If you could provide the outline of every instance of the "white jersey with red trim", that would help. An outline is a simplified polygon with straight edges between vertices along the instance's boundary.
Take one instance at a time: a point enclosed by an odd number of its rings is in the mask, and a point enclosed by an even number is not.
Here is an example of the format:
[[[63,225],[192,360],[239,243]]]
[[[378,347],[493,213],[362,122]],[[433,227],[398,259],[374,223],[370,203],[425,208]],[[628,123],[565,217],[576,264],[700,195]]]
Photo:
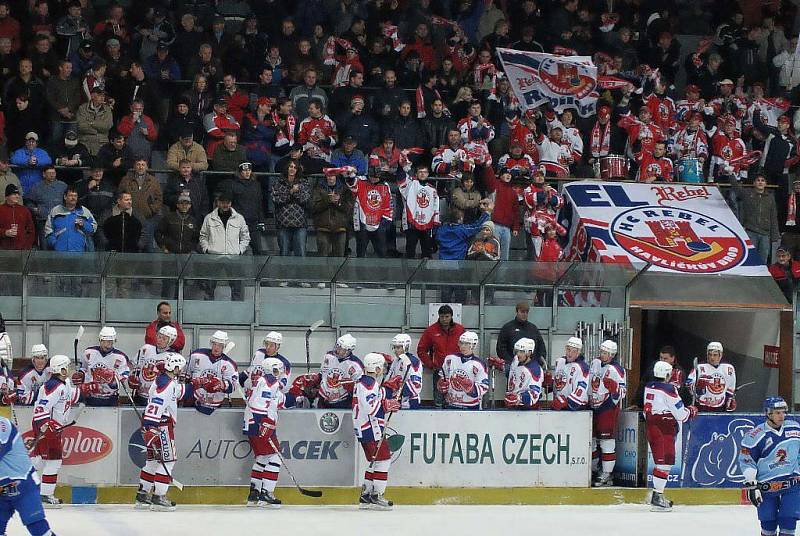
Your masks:
[[[543,375],[542,370],[538,362],[532,359],[523,365],[519,363],[519,359],[515,355],[510,366],[507,385],[507,392],[512,392],[518,396],[522,406],[528,408],[532,408],[538,405],[542,393]]]
[[[693,131],[687,127],[679,131],[675,136],[673,147],[673,153],[676,158],[691,157],[705,159],[708,157],[708,140],[704,131],[699,127]]]
[[[21,370],[17,378],[17,392],[19,403],[23,405],[32,405],[38,395],[40,387],[44,385],[50,378],[52,374],[50,368],[46,366],[42,371],[37,371],[33,365],[29,364]]]
[[[165,373],[161,373],[152,384],[148,393],[148,400],[146,408],[143,415],[144,426],[157,426],[171,422],[173,424],[177,423],[178,413],[178,401],[182,400],[186,395],[190,387],[171,377]]]
[[[685,422],[689,419],[690,413],[683,403],[674,385],[660,381],[655,381],[647,384],[644,391],[644,409],[645,417],[649,420],[652,418],[664,420],[674,420],[680,422]]]
[[[278,410],[284,408],[285,402],[285,397],[280,380],[268,373],[260,377],[253,388],[251,393],[246,402],[247,403],[244,414],[243,427],[243,432],[256,432],[253,427],[258,427],[261,421],[266,419],[269,424],[276,427]]]
[[[462,119],[458,122],[457,128],[461,134],[461,138],[464,143],[470,142],[481,145],[488,149],[488,143],[494,139],[495,135],[494,127],[482,116],[475,118],[469,116]]]
[[[412,226],[417,230],[426,231],[431,229],[440,223],[439,206],[439,198],[436,188],[428,184],[423,185],[415,178],[407,174],[396,183],[405,203],[405,210],[403,214],[402,225],[404,230]]]
[[[100,382],[100,393],[90,395],[92,398],[103,399],[111,398],[117,396],[118,391],[117,378],[121,378],[126,381],[131,371],[128,356],[123,352],[113,347],[109,351],[105,352],[98,346],[93,346],[86,348],[81,358],[80,369],[85,373],[85,382],[96,382],[100,380],[94,377],[93,372],[97,369],[109,369],[114,371],[115,380],[112,384]]]
[[[387,392],[376,379],[368,375],[363,375],[356,383],[353,391],[352,414],[355,435],[358,440],[363,442],[370,441],[378,441],[382,438],[385,424],[385,416],[383,406],[383,401],[387,396]]]
[[[357,382],[362,376],[364,372],[363,365],[360,359],[352,353],[345,357],[338,357],[332,349],[324,356],[320,368],[320,375],[319,396],[330,404],[340,402],[348,398],[350,392],[342,384],[342,382]]]
[[[502,171],[505,169],[511,172],[517,172],[527,176],[532,176],[533,172],[537,167],[532,157],[523,153],[519,158],[515,158],[507,152],[498,161],[498,170]]]
[[[420,400],[420,395],[422,387],[423,368],[421,360],[413,353],[408,352],[395,357],[390,366],[386,377],[391,378],[398,376],[401,378],[406,377],[405,385],[402,387],[401,406],[404,410],[413,407],[418,407]],[[408,370],[408,376],[405,375]]]
[[[726,363],[721,363],[717,366],[707,363],[700,363],[697,368],[692,370],[687,378],[687,385],[696,392],[696,404],[711,408],[725,408],[729,398],[735,397],[736,383],[736,373],[733,365]],[[695,385],[698,379],[702,379],[705,386],[695,389]]]
[[[211,409],[219,407],[228,395],[232,393],[238,380],[237,367],[235,363],[230,357],[223,353],[219,356],[213,356],[210,348],[202,348],[193,351],[189,358],[186,371],[192,379],[197,378],[206,378],[215,377],[224,382],[223,392],[209,393],[203,387],[194,391],[194,397],[197,405],[204,406]]]
[[[489,388],[488,374],[485,362],[480,358],[474,355],[467,356],[456,352],[445,357],[441,370],[444,378],[448,380],[448,390],[445,394],[445,399],[448,405],[458,408],[471,409],[481,409],[482,398]]]
[[[279,379],[280,388],[282,392],[288,391],[288,387],[291,380],[291,364],[288,359],[279,353],[272,356],[267,356],[265,348],[260,348],[254,354],[250,365],[246,371],[247,378],[245,380],[243,386],[245,390],[252,388],[252,374],[257,373],[260,377],[272,372],[266,370],[263,366],[263,362],[269,358],[278,358],[283,364],[284,372]]]
[[[332,151],[332,147],[336,144],[337,138],[337,132],[335,123],[326,115],[319,118],[308,117],[301,122],[298,128],[297,139],[299,143],[303,145],[305,154],[311,158],[322,159],[326,161],[330,161]]]
[[[583,358],[583,356],[579,356],[575,361],[568,363],[565,357],[561,357],[556,360],[553,377],[554,393],[556,397],[562,396],[567,399],[570,409],[583,409],[587,407],[590,389],[589,384],[589,367]]]
[[[80,397],[80,390],[72,385],[69,379],[65,381],[53,375],[44,385],[40,387],[32,417],[33,428],[38,429],[43,423],[49,419],[53,419],[61,425],[69,424],[70,420],[69,416],[71,407],[77,403]]]
[[[548,132],[554,128],[560,128],[562,131],[562,143],[565,142],[568,147],[573,161],[577,162],[582,158],[584,146],[583,138],[579,129],[572,127],[566,127],[558,118],[555,118],[547,120]]]
[[[626,394],[626,377],[624,368],[617,362],[616,358],[604,364],[598,357],[592,360],[590,368],[590,380],[591,388],[590,401],[591,407],[595,410],[604,410],[614,406],[618,406],[624,398]],[[616,384],[616,389],[610,389],[606,384],[606,379]]]
[[[540,164],[549,175],[566,176],[569,174],[569,168],[572,158],[572,153],[569,143],[563,139],[559,142],[553,140],[540,134],[535,142],[539,152],[540,160]]]
[[[139,349],[131,374],[138,377],[140,384],[135,394],[143,398],[148,398],[151,386],[160,373],[158,365],[163,364],[166,358],[165,352],[170,352],[169,348],[161,349],[151,344],[145,344]]]

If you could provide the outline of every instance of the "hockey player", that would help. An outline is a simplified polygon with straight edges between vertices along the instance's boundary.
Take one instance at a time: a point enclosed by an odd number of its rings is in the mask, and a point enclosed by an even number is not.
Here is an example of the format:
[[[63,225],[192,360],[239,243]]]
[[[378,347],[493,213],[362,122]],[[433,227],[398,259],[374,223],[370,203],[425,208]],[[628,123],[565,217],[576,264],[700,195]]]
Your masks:
[[[592,485],[598,487],[609,486],[613,485],[612,474],[616,462],[615,448],[618,418],[622,401],[626,394],[625,371],[616,359],[618,348],[615,342],[607,340],[600,344],[600,357],[593,360],[590,368],[591,388],[590,403],[594,413],[592,449],[593,450],[592,469],[597,475]]]
[[[510,366],[505,402],[507,409],[538,409],[540,397],[542,393],[543,372],[538,362],[533,357],[535,349],[535,340],[528,338],[520,338],[514,345],[515,355]]]
[[[390,510],[394,504],[384,498],[391,458],[391,454],[386,441],[382,441],[384,431],[386,414],[400,410],[400,403],[393,391],[401,387],[402,378],[397,376],[380,384],[380,379],[383,374],[385,360],[383,355],[376,353],[368,353],[364,359],[364,374],[357,379],[352,402],[352,411],[355,435],[363,450],[369,464],[365,472],[359,504],[360,509]]]
[[[116,406],[118,401],[118,381],[127,382],[130,372],[129,361],[127,355],[113,346],[116,341],[116,330],[112,327],[104,326],[99,333],[99,345],[86,348],[81,360],[80,369],[72,375],[72,383],[77,386],[87,382],[97,382],[100,386],[100,391],[95,395],[87,397],[86,402],[87,406]]]
[[[233,392],[238,376],[236,363],[223,352],[229,341],[227,333],[219,330],[214,332],[210,338],[210,348],[202,348],[194,350],[190,356],[186,372],[191,379],[194,387],[194,404],[196,409],[203,414],[209,415],[221,405],[226,396]]]
[[[437,389],[444,394],[446,406],[451,409],[480,410],[483,396],[489,389],[489,382],[486,363],[473,353],[479,344],[478,334],[471,331],[465,331],[459,338],[459,352],[445,357],[437,384]]]
[[[749,501],[756,507],[762,536],[794,536],[800,509],[800,437],[800,424],[793,420],[785,419],[789,407],[782,397],[769,397],[764,401],[765,422],[755,427],[742,438],[738,460],[740,469],[744,477],[744,485]]]
[[[48,367],[48,350],[44,344],[34,344],[31,349],[31,363],[23,368],[19,373],[17,380],[17,390],[16,397],[12,401],[4,400],[4,403],[18,403],[22,405],[33,405],[39,392],[39,388],[43,385],[50,379],[51,373]]]
[[[16,510],[19,515],[20,519],[32,536],[56,536],[51,530],[45,516],[40,497],[40,480],[32,465],[19,430],[6,418],[0,416],[0,535],[5,535],[8,523]]]
[[[165,352],[169,352],[171,347],[178,335],[176,328],[170,325],[165,325],[160,328],[156,334],[156,345],[146,344],[139,349],[133,371],[129,375],[128,385],[134,392],[134,397],[137,404],[146,405],[150,386],[160,372],[159,367],[164,364]]]
[[[150,387],[147,404],[142,421],[142,438],[147,450],[146,462],[140,473],[140,483],[135,500],[135,507],[139,509],[149,508],[154,511],[173,511],[176,507],[175,503],[167,499],[166,495],[170,485],[177,457],[174,436],[174,428],[177,422],[179,401],[190,399],[194,385],[183,384],[177,379],[186,366],[186,358],[175,352],[167,352],[164,357],[163,371],[159,374]]]
[[[36,435],[32,452],[33,463],[41,475],[42,482],[41,489],[42,503],[47,507],[60,507],[62,501],[53,495],[56,485],[58,472],[62,464],[62,429],[71,422],[70,415],[70,408],[77,403],[81,395],[87,396],[99,394],[100,384],[96,382],[87,382],[76,388],[69,379],[71,359],[64,355],[55,355],[50,360],[50,368],[52,375],[44,385],[40,387],[32,417],[32,429]]]
[[[581,353],[583,346],[581,339],[576,337],[570,337],[565,346],[565,356],[557,359],[553,379],[553,386],[554,398],[550,409],[575,411],[587,409],[589,392],[589,367]]]
[[[669,511],[673,503],[664,497],[664,491],[672,465],[675,463],[675,440],[679,430],[679,422],[685,422],[697,415],[697,408],[693,406],[685,407],[674,385],[669,383],[673,369],[667,361],[658,361],[654,366],[655,381],[647,383],[644,392],[644,414],[647,425],[646,433],[655,464],[652,472],[653,492],[650,503],[652,511]]]
[[[319,389],[318,408],[348,408],[352,406],[352,396],[354,385],[362,375],[364,370],[361,360],[353,354],[357,343],[356,338],[349,334],[345,334],[337,339],[335,347],[324,356],[321,365],[319,375]]]
[[[280,443],[276,435],[277,417],[278,409],[283,409],[285,401],[281,379],[285,374],[283,361],[277,357],[266,357],[260,364],[258,369],[251,374],[250,379],[253,383],[253,388],[247,399],[242,432],[247,436],[255,458],[252,468],[250,490],[247,500],[247,506],[263,506],[279,508],[282,502],[273,495],[279,477],[280,465],[279,447]]]
[[[406,377],[406,381],[402,388],[401,401],[401,409],[418,409],[420,405],[420,394],[422,387],[423,366],[420,359],[414,354],[410,352],[411,339],[409,335],[402,333],[393,337],[390,344],[394,356],[389,367],[387,378],[392,379],[397,377],[401,379]],[[408,376],[405,375],[408,369]]]
[[[15,383],[10,371],[13,369],[13,350],[10,335],[6,332],[5,321],[0,313],[0,392],[3,396],[16,394]]]
[[[709,412],[735,411],[736,407],[735,391],[736,387],[736,375],[733,365],[721,362],[723,354],[723,347],[721,343],[715,341],[709,343],[707,347],[707,361],[698,365],[697,369],[691,371],[687,379],[687,384],[693,391],[697,400],[698,411]]]
[[[240,384],[245,390],[246,398],[250,397],[250,391],[258,378],[268,372],[263,366],[268,358],[276,358],[283,363],[281,375],[278,379],[280,386],[280,390],[285,393],[287,392],[291,373],[291,365],[288,359],[279,353],[283,338],[281,333],[272,331],[266,334],[262,342],[264,346],[256,351],[254,354],[249,368],[239,374],[239,380]]]

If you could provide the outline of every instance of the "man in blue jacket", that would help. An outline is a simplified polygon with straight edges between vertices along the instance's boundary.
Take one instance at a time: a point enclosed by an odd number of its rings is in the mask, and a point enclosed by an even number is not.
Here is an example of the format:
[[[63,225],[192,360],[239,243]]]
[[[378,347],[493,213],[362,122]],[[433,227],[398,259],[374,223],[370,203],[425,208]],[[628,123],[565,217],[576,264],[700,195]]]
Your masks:
[[[24,195],[29,195],[34,184],[39,183],[42,179],[42,170],[44,167],[52,164],[52,160],[49,154],[44,150],[38,147],[39,135],[35,132],[28,132],[25,137],[25,146],[14,151],[10,158],[10,164],[21,167],[17,172]]]
[[[97,223],[90,211],[84,207],[78,205],[78,194],[74,186],[69,186],[65,192],[63,204],[54,207],[50,212],[45,227],[45,236],[49,248],[58,251],[82,252],[94,250],[93,236],[97,229]]]
[[[480,206],[482,213],[478,219],[471,223],[466,224],[452,223],[447,223],[438,227],[435,237],[439,246],[439,260],[464,260],[471,241],[480,230],[483,224],[489,220],[494,206],[493,202],[487,198],[480,201]]]

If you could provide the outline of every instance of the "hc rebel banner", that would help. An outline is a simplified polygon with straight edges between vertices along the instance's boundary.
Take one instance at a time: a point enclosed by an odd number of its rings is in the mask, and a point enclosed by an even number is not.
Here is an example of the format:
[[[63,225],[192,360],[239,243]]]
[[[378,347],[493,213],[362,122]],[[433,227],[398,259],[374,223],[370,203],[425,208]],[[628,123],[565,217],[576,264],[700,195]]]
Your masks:
[[[582,118],[595,114],[597,98],[597,68],[589,56],[558,56],[550,54],[529,52],[498,48],[497,53],[516,97],[525,109],[535,108],[548,102],[554,110],[560,112],[566,109],[574,108]]]
[[[566,213],[571,215],[569,241],[565,251],[566,260],[628,264],[652,263],[651,270],[681,273],[691,273],[760,276],[769,274],[746,233],[717,188],[711,185],[681,185],[582,181],[568,184],[563,188],[568,207]]]

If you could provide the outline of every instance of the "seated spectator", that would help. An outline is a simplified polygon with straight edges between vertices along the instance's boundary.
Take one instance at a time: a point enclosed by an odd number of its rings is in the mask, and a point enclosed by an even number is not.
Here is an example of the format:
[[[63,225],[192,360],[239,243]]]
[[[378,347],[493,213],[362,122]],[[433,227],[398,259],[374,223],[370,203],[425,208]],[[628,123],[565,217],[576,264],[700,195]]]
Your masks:
[[[6,159],[0,158],[0,204],[3,204],[5,198],[2,195],[8,185],[14,185],[20,189],[20,202],[23,199],[20,181],[16,174],[13,172]]]
[[[209,158],[213,161],[215,157],[216,148],[221,144],[227,133],[237,133],[240,129],[240,125],[231,115],[227,113],[227,101],[223,98],[219,98],[214,101],[213,111],[205,115],[203,121],[203,125],[206,132],[206,151]],[[236,165],[242,161],[241,159]]]
[[[209,212],[209,201],[205,178],[203,174],[194,172],[190,161],[184,159],[180,161],[177,173],[170,176],[164,190],[164,204],[172,210],[177,209],[178,200],[182,197],[189,197],[191,203],[188,209],[192,216],[199,222]]]
[[[367,175],[367,159],[363,152],[357,149],[356,139],[352,136],[348,135],[343,138],[341,147],[334,150],[332,154],[330,163],[332,167],[343,167],[347,166],[354,167],[359,175]]]
[[[176,329],[177,333],[177,337],[170,345],[170,349],[177,352],[181,352],[185,345],[185,335],[179,323],[172,320],[171,307],[168,302],[162,301],[157,306],[157,318],[148,325],[145,332],[145,344],[156,345],[156,335],[161,328],[168,325]]]
[[[106,218],[102,225],[107,250],[123,253],[135,253],[140,251],[140,247],[142,231],[142,224],[137,217],[133,215],[131,194],[121,189],[117,196],[117,201],[111,212],[110,216]]]
[[[274,166],[278,159],[273,159],[273,148],[277,130],[272,111],[272,103],[268,97],[260,97],[257,102],[256,108],[254,112],[246,114],[242,122],[242,143],[246,149],[247,158],[253,165],[256,170],[270,172],[274,170]]]
[[[449,221],[453,223],[471,223],[478,219],[480,212],[480,202],[482,198],[480,194],[475,188],[475,182],[472,172],[463,172],[460,176],[460,181],[456,180],[456,185],[452,191],[448,208],[449,216]]]
[[[231,200],[223,191],[217,199],[216,208],[205,217],[200,231],[199,246],[202,253],[218,255],[242,255],[247,251],[250,243],[249,231],[244,218],[233,209]]]
[[[141,159],[149,164],[154,143],[158,137],[158,131],[152,118],[144,113],[145,102],[137,99],[132,102],[130,106],[131,113],[122,117],[116,129],[126,138],[126,143],[130,148],[132,154],[135,159]]]
[[[7,184],[4,189],[4,201],[0,206],[0,250],[30,250],[36,242],[36,231],[30,211],[22,205],[21,192],[18,186],[14,184]]]
[[[79,196],[79,203],[87,208],[96,218],[97,222],[103,222],[110,214],[116,199],[116,187],[111,180],[107,178],[102,168],[98,167],[93,167],[89,172],[88,177],[76,183],[75,186]],[[105,248],[105,240],[102,230],[102,226],[99,226],[94,238],[96,249],[101,250]]]
[[[373,116],[365,111],[365,101],[362,95],[358,94],[352,97],[350,104],[350,112],[342,115],[342,124],[338,126],[338,130],[343,137],[352,136],[356,141],[356,147],[361,151],[368,151],[378,144],[380,128],[377,122]]]
[[[199,144],[203,141],[205,133],[202,122],[202,117],[199,117],[191,111],[189,98],[182,96],[176,99],[174,106],[174,110],[160,136],[160,140],[165,146],[170,147],[179,141],[181,136],[185,133],[191,133],[194,141]]]
[[[237,123],[241,124],[249,105],[249,95],[238,87],[235,74],[226,74],[223,78],[223,89],[219,96],[225,100],[227,104],[227,112],[234,118]]]
[[[200,226],[197,219],[192,212],[192,204],[190,196],[182,193],[178,196],[175,210],[170,211],[161,218],[155,233],[155,240],[159,250],[165,253],[182,254],[194,253],[198,250]]]
[[[784,246],[780,246],[777,250],[777,261],[769,266],[769,271],[789,303],[793,303],[793,298],[797,285],[798,280],[800,280],[800,262],[792,259],[790,250]],[[0,232],[2,232],[2,223],[0,223]],[[0,213],[0,218],[2,218],[2,213]]]
[[[159,81],[162,90],[168,87],[164,82],[176,81],[181,79],[181,70],[177,61],[170,53],[170,45],[163,41],[159,41],[156,47],[155,53],[147,58],[144,63],[143,68],[148,78]]]
[[[323,257],[344,257],[347,244],[347,232],[352,222],[354,202],[353,195],[340,176],[334,173],[326,173],[324,178],[319,180],[312,193],[312,214],[315,231],[317,250],[317,255]]]
[[[234,172],[238,170],[239,164],[247,160],[245,148],[238,143],[238,132],[229,132],[224,135],[222,144],[216,146],[215,151],[212,156],[211,169],[215,171],[225,171]]]
[[[207,155],[204,148],[198,143],[194,141],[192,129],[187,125],[184,130],[180,132],[178,140],[169,147],[167,154],[167,168],[174,170],[179,170],[180,163],[185,160],[190,163],[192,171],[198,173],[207,170],[209,166]]]
[[[68,186],[63,198],[63,203],[53,208],[48,217],[45,227],[45,237],[49,249],[64,252],[88,252],[94,250],[94,243],[92,237],[97,229],[97,223],[90,211],[86,208],[78,205],[78,195],[76,189],[72,186]]]
[[[90,154],[98,155],[101,147],[109,138],[109,134],[113,126],[113,113],[111,107],[107,104],[105,91],[101,88],[96,87],[91,89],[89,101],[80,105],[76,115],[79,141],[86,146]]]
[[[304,257],[306,253],[306,238],[307,232],[306,207],[311,199],[311,192],[307,181],[303,178],[302,169],[299,165],[293,162],[289,162],[279,181],[273,187],[272,196],[275,207],[275,215],[280,255],[287,256],[291,253],[295,256]]]
[[[93,158],[88,149],[84,144],[79,141],[77,133],[74,129],[66,131],[64,138],[57,143],[52,149],[52,156],[56,165],[68,168],[91,167],[93,164]],[[68,169],[66,170],[61,170],[61,177],[67,182],[72,184],[80,180],[83,176],[83,172],[78,169]]]
[[[158,180],[149,172],[147,163],[143,158],[139,158],[134,161],[134,166],[122,180],[119,186],[119,190],[129,192],[132,197],[133,214],[142,222],[141,250],[148,253],[153,251],[153,239],[155,230],[163,208],[163,200],[161,187]]]
[[[108,137],[109,142],[103,145],[98,151],[96,161],[97,166],[105,170],[105,173],[113,184],[119,184],[122,179],[127,173],[132,166],[134,161],[133,155],[125,140],[124,136],[115,130],[111,130]]]
[[[45,150],[38,147],[39,135],[35,132],[28,132],[25,136],[25,146],[16,150],[11,154],[10,161],[12,165],[21,166],[18,173],[22,191],[25,196],[29,193],[34,185],[42,180],[42,169],[52,164],[52,160],[49,154]]]
[[[493,207],[490,200],[483,199],[480,206],[483,213],[478,219],[471,223],[448,223],[438,226],[435,237],[439,248],[439,260],[464,260],[470,244],[473,238],[480,230],[483,224],[490,220],[491,211]]]
[[[332,147],[336,145],[338,137],[336,125],[324,112],[322,102],[316,99],[312,99],[308,106],[308,116],[299,123],[297,141],[303,145],[305,154],[310,161],[304,172],[309,174],[320,173],[323,167],[327,166],[330,161]]]
[[[302,85],[298,85],[290,92],[289,99],[291,100],[295,114],[299,121],[303,121],[309,114],[309,107],[312,101],[317,100],[320,108],[325,108],[329,99],[324,89],[320,88],[317,84],[318,72],[312,68],[305,71]]]
[[[61,204],[65,192],[67,188],[67,184],[62,181],[57,179],[57,172],[55,166],[49,165],[44,168],[43,175],[43,180],[34,185],[25,199],[26,206],[30,209],[35,221],[37,225],[37,229],[41,232],[44,228],[45,223],[52,209]]]

